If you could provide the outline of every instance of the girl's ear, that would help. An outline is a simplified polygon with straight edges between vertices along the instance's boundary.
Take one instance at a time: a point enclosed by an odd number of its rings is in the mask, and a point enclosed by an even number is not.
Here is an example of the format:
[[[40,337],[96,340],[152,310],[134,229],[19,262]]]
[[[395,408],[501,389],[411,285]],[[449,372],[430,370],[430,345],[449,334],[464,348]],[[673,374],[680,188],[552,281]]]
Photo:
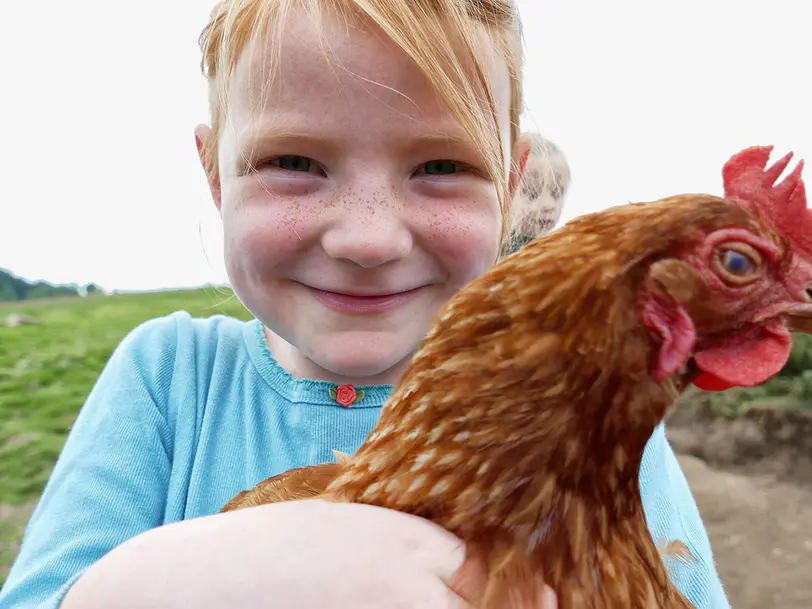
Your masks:
[[[203,167],[215,205],[219,212],[221,209],[221,192],[219,172],[216,163],[210,162],[210,156],[212,152],[209,146],[211,139],[211,130],[207,125],[201,124],[195,128],[195,139],[200,161]]]
[[[514,143],[511,153],[511,168],[509,180],[509,189],[511,197],[514,196],[522,180],[528,159],[532,149],[532,138],[527,134],[521,134]]]

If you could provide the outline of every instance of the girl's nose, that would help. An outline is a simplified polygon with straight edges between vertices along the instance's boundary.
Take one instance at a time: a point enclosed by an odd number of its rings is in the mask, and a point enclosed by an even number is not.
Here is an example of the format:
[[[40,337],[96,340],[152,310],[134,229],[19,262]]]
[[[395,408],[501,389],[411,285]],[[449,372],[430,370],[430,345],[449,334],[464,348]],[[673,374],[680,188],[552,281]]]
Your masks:
[[[322,234],[322,246],[327,255],[336,259],[345,259],[365,268],[372,268],[407,257],[413,247],[413,235],[401,209],[392,209],[383,204],[357,205],[350,204],[344,209],[340,220],[334,223]]]

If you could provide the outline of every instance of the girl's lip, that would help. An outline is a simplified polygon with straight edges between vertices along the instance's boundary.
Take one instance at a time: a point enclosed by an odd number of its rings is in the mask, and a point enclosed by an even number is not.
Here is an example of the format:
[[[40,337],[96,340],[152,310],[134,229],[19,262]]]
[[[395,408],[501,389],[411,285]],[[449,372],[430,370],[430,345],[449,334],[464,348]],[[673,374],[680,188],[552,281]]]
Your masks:
[[[376,313],[391,309],[401,305],[410,300],[420,292],[424,286],[392,294],[362,296],[328,291],[307,287],[318,301],[325,306],[333,310],[347,313],[364,314]]]

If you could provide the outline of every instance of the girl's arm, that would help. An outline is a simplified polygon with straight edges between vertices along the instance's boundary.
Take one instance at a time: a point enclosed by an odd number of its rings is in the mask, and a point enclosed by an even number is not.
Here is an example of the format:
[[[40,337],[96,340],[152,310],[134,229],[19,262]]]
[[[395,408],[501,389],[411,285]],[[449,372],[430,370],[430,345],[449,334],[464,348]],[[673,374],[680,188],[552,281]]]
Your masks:
[[[30,608],[56,608],[71,585],[91,565],[122,542],[146,530],[162,524],[170,471],[173,438],[170,427],[160,405],[164,396],[152,380],[172,373],[177,332],[175,320],[165,318],[147,323],[133,331],[118,347],[111,357],[77,418],[26,530],[19,554],[0,593],[0,605],[5,609]]]
[[[189,606],[198,609],[293,609],[330,607],[337,609],[375,609],[392,606],[407,608],[463,609],[445,584],[462,562],[464,550],[458,539],[430,522],[403,513],[367,505],[305,500],[262,506],[183,521],[151,530],[121,545],[89,569],[67,594],[61,609],[176,609]]]
[[[664,426],[660,425],[655,432],[647,445],[641,468],[640,479],[641,491],[647,519],[655,542],[661,539],[667,541],[678,540],[687,544],[696,560],[687,564],[670,563],[676,575],[674,582],[691,602],[699,609],[731,609],[716,569],[709,539],[687,481],[675,455],[665,436]]]

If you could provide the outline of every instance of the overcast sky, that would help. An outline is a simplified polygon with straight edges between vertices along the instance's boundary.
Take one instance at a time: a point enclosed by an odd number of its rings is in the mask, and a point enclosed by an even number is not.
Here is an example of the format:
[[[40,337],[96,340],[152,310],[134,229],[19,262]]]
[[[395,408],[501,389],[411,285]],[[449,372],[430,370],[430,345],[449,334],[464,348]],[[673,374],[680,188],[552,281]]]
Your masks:
[[[0,265],[28,278],[57,282],[98,283],[108,289],[147,289],[225,282],[219,219],[210,200],[194,146],[193,128],[207,119],[205,83],[199,71],[198,37],[214,0],[141,0],[134,2],[43,0],[5,3],[2,11],[0,113],[4,122],[0,138]],[[791,150],[812,161],[812,38],[809,34],[811,10],[796,0],[751,2],[747,0],[520,0],[527,42],[527,128],[537,130],[560,145],[571,166],[573,182],[566,199],[563,219],[634,200],[650,200],[681,192],[721,193],[720,165],[734,152],[753,144],[775,144],[777,156]]]

